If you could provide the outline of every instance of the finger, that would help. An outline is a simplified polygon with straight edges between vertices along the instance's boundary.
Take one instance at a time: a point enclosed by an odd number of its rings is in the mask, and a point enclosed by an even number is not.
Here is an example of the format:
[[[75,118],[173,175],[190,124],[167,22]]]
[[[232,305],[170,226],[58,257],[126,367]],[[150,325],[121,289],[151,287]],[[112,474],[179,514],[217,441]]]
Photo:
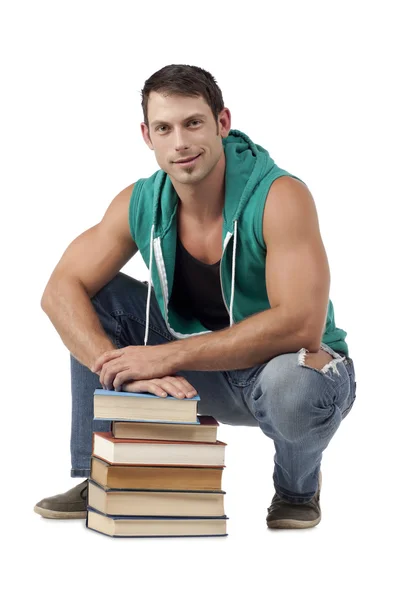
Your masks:
[[[165,397],[167,394],[158,384],[151,380],[140,380],[124,384],[121,387],[121,391],[140,392],[144,392],[151,393],[157,396]]]
[[[116,376],[121,372],[127,369],[127,367],[122,360],[115,359],[107,363],[103,366],[100,378],[102,384],[105,389],[112,390],[114,389],[114,381]]]
[[[95,363],[89,368],[93,372],[91,373],[96,373],[101,370],[106,363],[114,357],[111,356],[107,357],[103,355],[98,358],[97,358]]]
[[[187,396],[194,395],[198,394],[196,390],[184,377],[180,376],[167,376],[168,378],[173,380],[173,383],[179,387],[185,394]]]
[[[175,378],[166,376],[162,378],[157,379],[153,379],[160,387],[170,395],[176,398],[184,398],[186,395],[186,391],[181,389],[180,384],[176,382]]]
[[[186,396],[187,391],[183,385],[176,377],[172,376],[165,376],[157,380],[160,386],[167,391],[172,395],[176,397],[182,398]]]
[[[111,389],[108,383],[108,379],[106,378],[110,376],[110,371],[108,366],[104,365],[101,369],[100,376],[100,381],[104,389]]]
[[[101,370],[103,366],[107,360],[107,358],[102,355],[102,356],[96,359],[96,360],[91,367],[91,371],[95,373]]]
[[[143,387],[144,388],[154,394],[159,396],[166,397],[167,394],[178,399],[185,397],[185,393],[178,389],[172,382],[166,381],[166,377],[163,378],[148,380],[142,380],[127,384],[122,386],[123,390],[129,388],[129,391],[143,391]],[[138,389],[140,386],[140,390]]]
[[[121,388],[122,385],[128,381],[132,380],[134,378],[132,373],[129,368],[125,368],[125,369],[119,371],[113,379],[111,384],[113,389],[117,390]]]
[[[95,373],[102,369],[103,365],[107,362],[122,355],[122,349],[115,349],[117,350],[108,351],[104,352],[100,357],[98,357],[94,363],[91,368],[91,371]]]

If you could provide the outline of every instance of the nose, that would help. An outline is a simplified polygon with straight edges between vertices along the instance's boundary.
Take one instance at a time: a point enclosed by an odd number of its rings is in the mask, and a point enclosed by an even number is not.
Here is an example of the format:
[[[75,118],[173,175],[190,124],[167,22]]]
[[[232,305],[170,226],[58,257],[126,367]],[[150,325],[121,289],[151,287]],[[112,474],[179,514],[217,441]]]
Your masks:
[[[182,151],[187,150],[190,146],[190,145],[185,139],[185,137],[182,131],[178,130],[176,130],[175,135],[175,150],[177,154],[181,153]]]

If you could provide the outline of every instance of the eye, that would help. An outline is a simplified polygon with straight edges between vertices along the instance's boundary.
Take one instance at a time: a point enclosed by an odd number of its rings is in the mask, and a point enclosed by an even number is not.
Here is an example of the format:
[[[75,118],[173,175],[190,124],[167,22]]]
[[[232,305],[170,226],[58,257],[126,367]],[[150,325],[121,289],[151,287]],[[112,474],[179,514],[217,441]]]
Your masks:
[[[161,125],[156,127],[155,131],[158,131],[162,132],[161,129],[168,127],[165,125]],[[195,123],[201,123],[201,120],[197,119],[195,119],[193,120],[188,122],[189,125]]]

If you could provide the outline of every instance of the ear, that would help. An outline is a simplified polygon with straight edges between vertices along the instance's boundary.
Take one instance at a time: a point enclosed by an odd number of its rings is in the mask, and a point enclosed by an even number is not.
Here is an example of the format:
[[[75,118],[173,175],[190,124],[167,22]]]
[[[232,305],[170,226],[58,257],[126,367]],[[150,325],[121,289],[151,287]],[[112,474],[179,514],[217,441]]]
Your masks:
[[[149,132],[149,130],[147,126],[143,121],[140,125],[141,126],[141,130],[142,136],[147,146],[152,150],[154,150],[150,137]]]
[[[224,107],[222,111],[220,112],[219,117],[219,128],[221,137],[224,138],[228,137],[231,129],[231,114],[229,109],[225,107]]]

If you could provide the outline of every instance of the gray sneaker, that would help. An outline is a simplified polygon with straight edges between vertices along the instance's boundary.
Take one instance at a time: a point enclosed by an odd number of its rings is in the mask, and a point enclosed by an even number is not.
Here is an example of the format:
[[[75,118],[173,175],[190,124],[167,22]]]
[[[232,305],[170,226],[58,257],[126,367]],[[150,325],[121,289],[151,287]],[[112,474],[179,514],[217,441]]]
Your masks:
[[[87,479],[65,493],[43,499],[34,506],[34,511],[43,517],[57,519],[71,519],[86,518],[87,514],[87,488],[88,484]]]
[[[310,528],[315,526],[321,521],[320,494],[322,483],[322,475],[320,470],[319,477],[319,483],[317,492],[309,502],[302,504],[289,503],[276,494],[274,496],[272,500],[271,505],[268,509],[268,514],[266,520],[268,528],[293,529],[297,529]]]

